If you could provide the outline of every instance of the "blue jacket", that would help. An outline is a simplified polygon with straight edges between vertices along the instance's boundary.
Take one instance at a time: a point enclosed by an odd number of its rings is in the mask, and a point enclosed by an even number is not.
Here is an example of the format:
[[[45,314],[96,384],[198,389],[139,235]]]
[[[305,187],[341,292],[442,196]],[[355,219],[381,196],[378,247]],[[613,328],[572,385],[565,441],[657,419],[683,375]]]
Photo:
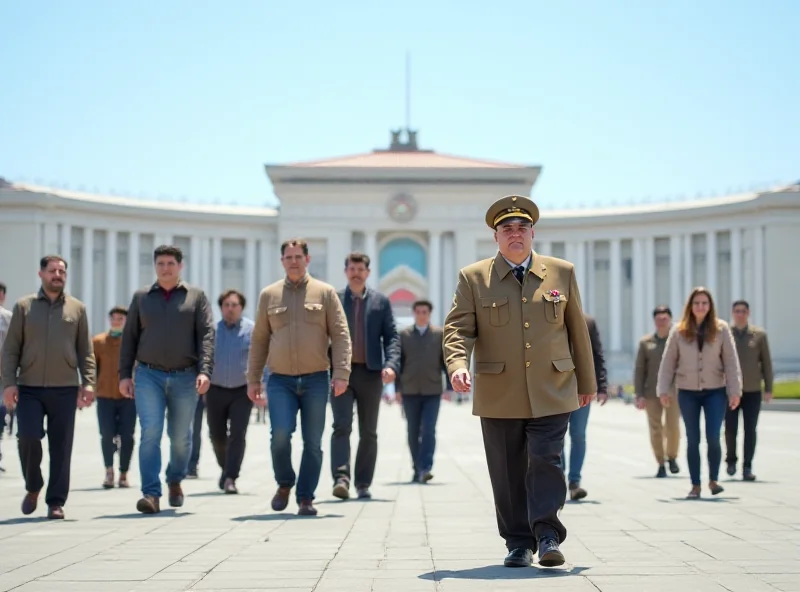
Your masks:
[[[390,301],[386,296],[370,288],[366,288],[364,296],[365,301],[364,315],[366,365],[369,370],[379,371],[385,368],[391,368],[398,375],[400,371],[400,340],[396,327]],[[341,301],[347,318],[352,340],[353,320],[353,298],[349,287],[337,292]]]

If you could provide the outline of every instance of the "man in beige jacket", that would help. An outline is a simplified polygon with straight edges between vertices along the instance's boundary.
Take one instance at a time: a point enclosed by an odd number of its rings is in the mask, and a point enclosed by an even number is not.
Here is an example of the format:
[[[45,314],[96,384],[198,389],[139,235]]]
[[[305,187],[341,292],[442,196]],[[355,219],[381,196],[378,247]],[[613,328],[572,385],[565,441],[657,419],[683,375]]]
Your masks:
[[[566,498],[567,487],[560,463],[570,412],[589,404],[597,390],[590,337],[582,309],[575,269],[571,263],[532,252],[533,228],[539,217],[538,207],[525,196],[509,196],[496,201],[486,212],[486,223],[493,231],[499,254],[461,269],[452,308],[446,318],[443,344],[445,359],[454,391],[467,392],[472,384],[468,361],[474,348],[476,380],[473,413],[480,416],[488,467],[493,490],[499,529],[509,552],[503,564],[510,567],[531,566],[533,552],[538,548],[540,566],[555,566],[565,563],[559,546],[568,533],[557,515]]]

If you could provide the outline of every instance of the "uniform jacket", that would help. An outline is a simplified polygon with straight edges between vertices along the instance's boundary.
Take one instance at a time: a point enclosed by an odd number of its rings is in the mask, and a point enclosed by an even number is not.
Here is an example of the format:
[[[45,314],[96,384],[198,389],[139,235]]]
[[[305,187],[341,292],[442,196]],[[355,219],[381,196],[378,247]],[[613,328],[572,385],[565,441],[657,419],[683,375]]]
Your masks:
[[[671,332],[667,340],[663,357],[659,368],[657,388],[658,395],[669,394],[673,379],[677,389],[697,391],[726,387],[728,396],[740,396],[742,392],[742,379],[738,356],[730,328],[725,321],[718,320],[718,332],[713,343],[705,343],[701,352],[696,339],[688,340],[681,336],[676,326]]]
[[[750,325],[741,330],[734,328],[732,329],[741,368],[743,385],[743,392],[760,392],[763,377],[765,392],[772,392],[773,384],[773,371],[771,357],[766,332],[758,327]]]
[[[657,387],[658,373],[665,348],[667,337],[661,338],[654,332],[643,336],[639,342],[634,375],[634,389],[636,396],[653,399],[658,398]],[[674,395],[674,388],[670,388],[668,394]]]
[[[390,368],[398,374],[400,365],[400,344],[390,301],[386,296],[370,288],[365,288],[364,299],[364,321],[366,364],[368,370],[379,371],[384,368]],[[337,292],[347,317],[349,328],[354,327],[353,316],[353,298],[351,290],[347,288]],[[353,340],[351,335],[351,344]]]
[[[524,285],[518,283],[505,259],[498,253],[496,257],[477,262],[460,270],[452,308],[445,322],[443,347],[449,376],[459,368],[469,368],[470,353],[474,351],[474,415],[491,418],[533,418],[571,412],[579,408],[577,394],[594,394],[597,390],[590,335],[583,312],[573,264],[563,260],[534,253]]]
[[[445,374],[446,390],[452,390],[447,372],[442,345],[443,341],[443,331],[441,327],[430,325],[422,335],[413,324],[400,332],[400,348],[401,354],[400,369],[395,384],[395,389],[404,396],[409,395],[438,395],[443,392],[442,375]]]

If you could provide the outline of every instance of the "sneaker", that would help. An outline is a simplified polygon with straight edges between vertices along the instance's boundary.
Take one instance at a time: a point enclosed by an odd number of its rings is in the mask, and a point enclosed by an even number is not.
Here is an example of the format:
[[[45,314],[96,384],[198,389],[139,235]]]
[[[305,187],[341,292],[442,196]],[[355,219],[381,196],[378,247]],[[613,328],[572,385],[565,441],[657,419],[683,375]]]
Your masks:
[[[171,507],[182,507],[184,502],[184,495],[180,483],[172,483],[168,484],[169,490],[168,500]]]
[[[350,498],[349,489],[349,481],[345,478],[341,477],[336,480],[332,493],[333,496],[339,499],[346,500]]]
[[[579,501],[587,496],[587,491],[581,487],[578,482],[571,482],[569,485],[569,490],[570,500],[575,501]]]
[[[105,489],[110,489],[114,488],[114,473],[113,469],[106,469],[105,478],[101,486]]]

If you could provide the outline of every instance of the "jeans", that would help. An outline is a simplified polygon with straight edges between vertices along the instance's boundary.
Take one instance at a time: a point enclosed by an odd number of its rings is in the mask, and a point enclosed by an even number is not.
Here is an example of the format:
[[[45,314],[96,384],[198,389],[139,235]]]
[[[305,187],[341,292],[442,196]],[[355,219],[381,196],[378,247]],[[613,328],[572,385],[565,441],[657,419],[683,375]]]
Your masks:
[[[569,420],[569,426],[570,450],[568,479],[569,483],[579,484],[581,480],[581,473],[586,453],[586,434],[590,410],[590,404],[571,412]],[[561,461],[562,470],[567,471],[565,451],[562,448]]]
[[[105,469],[113,468],[114,456],[116,449],[115,441],[116,436],[120,436],[120,446],[119,469],[122,474],[128,472],[134,446],[134,437],[136,422],[136,406],[135,399],[118,399],[98,397],[96,401],[99,427],[101,438],[101,447]]]
[[[297,484],[296,497],[298,503],[302,500],[312,500],[319,481],[322,463],[321,439],[324,431],[330,381],[329,371],[323,371],[297,376],[270,374],[267,387],[268,407],[271,426],[271,452],[275,479],[279,486],[290,488]],[[291,452],[291,438],[296,429],[298,410],[300,414],[303,449],[299,472],[297,477],[292,465]]]
[[[50,461],[48,485],[45,498],[47,505],[61,506],[65,505],[69,490],[75,419],[77,408],[78,387],[41,387],[19,386],[19,398],[16,410],[18,421],[18,449],[27,492],[39,492],[44,485],[41,469],[41,463],[43,454],[41,441],[45,434],[43,419],[47,418],[47,432]]]
[[[161,444],[165,421],[170,442],[170,460],[166,470],[166,483],[179,483],[186,477],[191,449],[193,423],[197,402],[196,380],[197,372],[194,368],[178,371],[165,372],[140,364],[136,368],[134,379],[136,407],[141,429],[141,440],[139,450],[139,458],[142,494],[159,498],[163,494],[159,477],[162,463]]]
[[[700,416],[702,411],[705,416],[705,429],[707,444],[707,457],[709,469],[709,480],[714,481],[718,480],[721,457],[721,430],[726,411],[728,401],[725,387],[695,391],[679,389],[678,400],[685,427],[687,442],[687,458],[692,486],[699,486],[701,469],[700,464]]]
[[[436,440],[435,430],[441,401],[441,395],[418,395],[403,395],[402,403],[407,421],[408,431],[408,443],[415,475],[421,473],[428,472],[432,469]]]
[[[206,408],[205,400],[205,396],[199,396],[197,399],[193,423],[192,438],[192,450],[189,462],[189,471],[196,471],[198,466],[201,448],[202,436],[203,415]]]

